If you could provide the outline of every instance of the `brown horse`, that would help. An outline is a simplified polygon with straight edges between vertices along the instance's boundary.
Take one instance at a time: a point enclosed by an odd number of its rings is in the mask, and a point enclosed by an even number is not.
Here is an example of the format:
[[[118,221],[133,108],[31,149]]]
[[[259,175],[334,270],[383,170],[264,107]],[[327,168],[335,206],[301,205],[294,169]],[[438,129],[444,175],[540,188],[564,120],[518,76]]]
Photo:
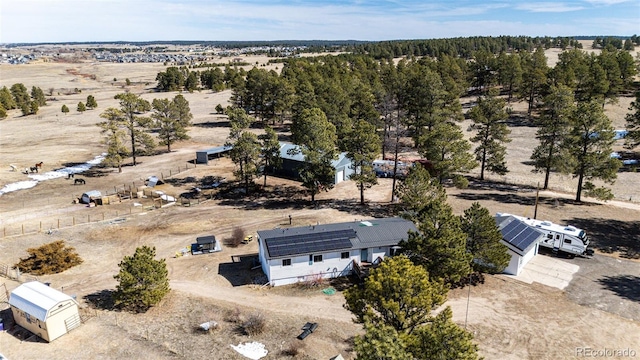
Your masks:
[[[43,162],[38,162],[40,163],[36,163],[35,166],[37,168],[42,168]]]

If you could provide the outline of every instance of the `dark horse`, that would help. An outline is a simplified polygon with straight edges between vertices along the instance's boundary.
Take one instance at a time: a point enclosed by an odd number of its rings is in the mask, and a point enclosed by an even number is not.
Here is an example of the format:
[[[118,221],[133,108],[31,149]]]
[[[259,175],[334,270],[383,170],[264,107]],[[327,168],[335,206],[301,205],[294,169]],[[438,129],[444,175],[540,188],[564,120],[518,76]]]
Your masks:
[[[82,185],[86,184],[86,181],[83,179],[78,178],[80,179],[75,179],[74,181],[74,185],[78,184],[82,184]]]
[[[34,172],[38,173],[38,167],[36,166],[32,167],[30,167],[30,172]]]

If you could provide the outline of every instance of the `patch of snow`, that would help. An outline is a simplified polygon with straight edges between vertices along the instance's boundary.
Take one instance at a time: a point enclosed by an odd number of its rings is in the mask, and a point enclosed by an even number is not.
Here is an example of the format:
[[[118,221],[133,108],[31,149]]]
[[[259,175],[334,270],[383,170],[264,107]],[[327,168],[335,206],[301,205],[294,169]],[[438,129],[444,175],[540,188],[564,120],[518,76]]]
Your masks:
[[[265,348],[264,344],[257,342],[248,343],[240,344],[236,346],[230,345],[233,349],[242,355],[248,358],[253,360],[257,360],[262,358],[266,356],[268,352]]]

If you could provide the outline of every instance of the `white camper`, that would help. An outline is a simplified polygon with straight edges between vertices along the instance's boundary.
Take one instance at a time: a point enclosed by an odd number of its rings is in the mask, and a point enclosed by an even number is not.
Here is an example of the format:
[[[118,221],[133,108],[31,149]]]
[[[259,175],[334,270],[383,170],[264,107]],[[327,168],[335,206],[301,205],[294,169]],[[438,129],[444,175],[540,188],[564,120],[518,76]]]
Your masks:
[[[591,249],[587,249],[589,241],[585,231],[570,225],[563,225],[555,224],[549,221],[544,221],[512,215],[523,222],[545,234],[545,236],[539,243],[540,246],[549,248],[556,252],[562,252],[573,255],[591,255]],[[498,214],[501,215],[511,215],[509,214]]]

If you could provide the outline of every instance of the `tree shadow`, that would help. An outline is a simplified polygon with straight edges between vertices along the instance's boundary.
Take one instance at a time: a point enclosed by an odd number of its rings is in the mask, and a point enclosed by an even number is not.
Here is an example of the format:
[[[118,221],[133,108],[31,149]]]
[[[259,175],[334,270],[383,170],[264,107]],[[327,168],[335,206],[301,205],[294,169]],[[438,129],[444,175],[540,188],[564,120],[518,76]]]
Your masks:
[[[533,121],[530,120],[528,116],[524,115],[517,114],[513,114],[504,122],[510,127],[536,127]]]
[[[267,282],[267,279],[259,266],[258,253],[241,255],[231,257],[231,262],[221,263],[218,266],[218,274],[222,276],[235,287],[251,284],[259,284],[261,285]]]
[[[640,285],[640,277],[632,275],[620,275],[618,276],[606,276],[603,278],[597,280],[604,288],[617,294],[618,296],[626,298],[633,301],[640,302]]]
[[[230,127],[230,123],[229,121],[225,119],[226,120],[215,121],[211,121],[198,123],[194,123],[192,126],[196,127],[207,128],[219,128]]]
[[[573,218],[562,220],[566,223],[585,230],[590,240],[590,247],[605,253],[610,253],[619,252],[621,257],[631,259],[640,259],[640,221],[622,221],[613,219],[593,218]]]
[[[114,310],[115,308],[114,298],[115,290],[111,289],[104,289],[84,296],[83,299],[92,307],[96,309],[105,310]]]

